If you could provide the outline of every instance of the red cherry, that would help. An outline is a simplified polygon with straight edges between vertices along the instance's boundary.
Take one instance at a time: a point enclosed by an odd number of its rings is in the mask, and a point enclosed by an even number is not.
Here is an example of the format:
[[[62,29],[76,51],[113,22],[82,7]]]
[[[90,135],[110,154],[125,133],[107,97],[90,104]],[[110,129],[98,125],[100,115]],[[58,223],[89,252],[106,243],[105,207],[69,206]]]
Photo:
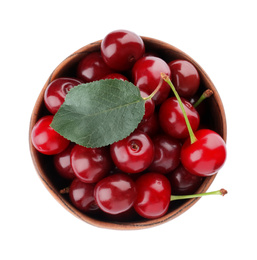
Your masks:
[[[139,215],[145,218],[152,219],[158,218],[164,215],[167,211],[169,207],[170,201],[171,192],[171,188],[169,180],[163,175],[158,173],[146,173],[137,179],[136,181],[137,197],[134,204],[134,208]]]
[[[85,183],[76,178],[72,182],[69,188],[69,196],[72,203],[75,207],[84,212],[94,212],[98,210],[100,209],[95,201],[94,194],[94,189],[95,185],[93,184]]]
[[[166,133],[175,138],[184,139],[182,138],[187,138],[189,135],[188,129],[186,124],[185,119],[178,101],[175,97],[171,97],[162,103],[162,104],[159,111],[159,120],[161,127]],[[200,118],[198,113],[191,103],[186,100],[182,98],[181,99],[181,100],[184,106],[185,110],[193,131],[197,130],[198,127],[200,122]]]
[[[71,180],[72,180],[75,178],[75,174],[71,166],[70,159],[71,150],[72,150],[75,144],[74,143],[70,143],[70,144],[65,150],[60,153],[56,155],[54,155],[53,160],[55,168],[60,175],[61,176],[66,179]]]
[[[55,114],[63,103],[67,94],[70,89],[82,83],[80,80],[71,78],[58,78],[51,82],[47,87],[44,94],[44,102],[46,106],[50,113]]]
[[[79,78],[85,82],[91,82],[97,80],[99,80],[105,76],[114,72],[112,69],[107,66],[102,57],[100,52],[92,52],[84,57],[80,62],[78,65],[77,72],[77,77]]]
[[[145,49],[144,43],[140,36],[130,31],[124,30],[117,30],[112,32],[105,36],[101,43],[101,53],[104,60],[107,65],[111,68],[118,71],[123,71],[131,69],[134,64],[137,60],[143,56]]]
[[[195,132],[195,136],[197,140],[191,144],[190,138],[186,140],[182,147],[181,152],[181,161],[184,167],[192,174],[200,176],[210,176],[216,173],[223,165],[226,159],[226,147],[225,142],[220,135],[213,131],[208,129],[202,129]]]
[[[111,169],[112,165],[111,158],[109,153],[109,149],[107,147],[95,148],[87,148],[79,145],[75,145],[71,152],[71,165],[75,174],[77,178],[86,183],[96,183],[107,175]]]
[[[154,158],[152,163],[149,167],[148,170],[154,172],[156,172],[164,174],[168,173],[176,168],[180,163],[180,155],[181,145],[179,141],[165,134],[160,134],[153,137],[152,140],[154,144],[155,152]]]
[[[194,175],[190,173],[181,165],[180,166],[175,169],[175,170],[171,172],[166,175],[169,180],[171,184],[172,194],[176,195],[180,195],[193,194],[200,186],[201,185],[204,178],[199,176]]]
[[[145,132],[148,136],[153,137],[159,130],[160,129],[159,124],[157,113],[154,112],[149,118],[143,118],[141,122],[139,124],[137,128],[137,130],[139,130]]]
[[[147,92],[147,93],[151,93],[155,90],[159,83],[161,78],[161,71],[169,76],[171,75],[170,69],[168,65],[165,61],[160,58],[152,56],[148,56],[140,59],[136,62],[132,69],[132,73],[133,83],[137,86],[138,86],[140,90],[143,90]],[[156,94],[154,95],[153,100],[155,104],[159,104],[163,102],[168,96],[170,92],[170,88],[166,82],[163,82],[162,86],[160,88]]]
[[[171,80],[179,95],[182,97],[188,98],[193,96],[197,91],[199,88],[200,82],[200,78],[199,74],[197,70],[192,63],[189,62],[185,60],[175,60],[168,63],[169,66],[171,71]]]
[[[31,138],[33,146],[41,153],[48,155],[52,155],[57,154],[65,150],[68,146],[70,142],[70,141],[66,139],[63,137],[53,129],[50,125],[52,123],[53,117],[52,115],[48,115],[43,117],[37,121],[37,122],[34,126],[31,133]]]
[[[151,164],[154,157],[154,147],[152,141],[148,135],[141,131],[135,130],[131,135],[124,139],[114,143],[110,146],[111,156],[116,166],[122,171],[128,173],[137,173],[145,170]]]
[[[128,210],[133,206],[136,196],[136,191],[135,184],[130,177],[125,174],[121,173],[117,173],[110,176],[106,177],[97,183],[95,187],[94,194],[95,199],[100,209],[107,213],[112,214],[119,214]]]

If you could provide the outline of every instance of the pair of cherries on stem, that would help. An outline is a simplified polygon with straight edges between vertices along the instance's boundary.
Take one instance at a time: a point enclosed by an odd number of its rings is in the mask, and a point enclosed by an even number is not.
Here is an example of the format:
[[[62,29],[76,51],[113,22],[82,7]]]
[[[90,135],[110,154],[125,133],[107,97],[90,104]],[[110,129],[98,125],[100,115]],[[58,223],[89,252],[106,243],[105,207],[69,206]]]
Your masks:
[[[224,195],[228,192],[223,189],[212,192],[188,195],[171,195],[171,186],[167,177],[162,174],[154,172],[149,172],[142,175],[134,181],[131,177],[123,173],[116,173],[105,178],[98,182],[95,186],[91,196],[102,211],[111,215],[122,216],[125,214],[133,214],[133,209],[141,216],[148,219],[155,219],[164,216],[169,208],[170,202],[176,200],[188,199],[200,197],[208,195]],[[70,196],[74,193],[73,191]]]
[[[191,173],[198,176],[205,177],[210,176],[214,174],[223,166],[226,159],[226,146],[225,142],[220,135],[213,131],[209,129],[202,129],[198,130],[194,133],[191,126],[186,113],[185,109],[181,100],[177,92],[170,79],[166,74],[162,73],[161,75],[162,79],[166,81],[172,89],[174,94],[178,101],[185,119],[186,125],[189,133],[189,137],[184,143],[181,149],[181,162],[184,167]]]

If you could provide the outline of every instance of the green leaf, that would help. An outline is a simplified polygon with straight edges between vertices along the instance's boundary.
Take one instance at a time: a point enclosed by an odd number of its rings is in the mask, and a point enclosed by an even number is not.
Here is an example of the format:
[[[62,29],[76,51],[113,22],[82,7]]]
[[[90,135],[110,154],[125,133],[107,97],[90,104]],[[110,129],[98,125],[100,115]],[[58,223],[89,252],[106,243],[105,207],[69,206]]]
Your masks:
[[[52,128],[67,139],[80,145],[91,148],[105,146],[125,138],[134,131],[142,119],[145,111],[145,100],[141,97],[139,89],[130,82],[114,79],[107,79],[79,85],[69,91],[63,104],[55,115],[51,125]]]

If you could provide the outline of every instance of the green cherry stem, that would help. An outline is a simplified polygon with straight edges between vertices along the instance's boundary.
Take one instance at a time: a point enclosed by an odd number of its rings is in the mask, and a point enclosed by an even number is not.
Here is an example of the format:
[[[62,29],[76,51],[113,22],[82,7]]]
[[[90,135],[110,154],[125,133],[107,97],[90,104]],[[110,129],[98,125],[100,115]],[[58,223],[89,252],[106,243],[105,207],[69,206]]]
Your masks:
[[[223,189],[220,189],[220,190],[209,192],[197,194],[187,195],[171,195],[170,200],[170,201],[186,199],[196,198],[210,195],[220,195],[225,196],[223,195],[227,194],[227,190]]]
[[[180,106],[185,119],[186,124],[188,129],[191,143],[192,144],[197,141],[197,139],[194,134],[191,126],[186,113],[185,110],[185,109],[179,95],[176,90],[170,79],[165,73],[161,73],[161,79],[162,77],[164,81],[168,83],[168,84],[171,88],[174,94],[178,101]]]
[[[203,93],[194,105],[192,105],[196,108],[199,104],[200,105],[201,102],[207,98],[208,98],[213,95],[213,91],[209,89],[208,89],[203,92]]]

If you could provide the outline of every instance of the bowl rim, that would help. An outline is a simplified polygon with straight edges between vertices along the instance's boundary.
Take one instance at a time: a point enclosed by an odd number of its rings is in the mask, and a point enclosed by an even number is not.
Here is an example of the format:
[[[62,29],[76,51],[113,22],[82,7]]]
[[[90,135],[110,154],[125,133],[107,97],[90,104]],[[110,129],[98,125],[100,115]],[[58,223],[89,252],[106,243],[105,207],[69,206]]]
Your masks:
[[[34,166],[38,175],[46,188],[59,203],[71,213],[78,218],[94,226],[102,228],[121,230],[142,229],[156,226],[171,220],[181,215],[194,205],[201,198],[196,198],[187,200],[177,208],[157,219],[151,220],[147,219],[147,220],[131,222],[109,222],[96,219],[81,212],[68,202],[50,182],[45,174],[38,157],[38,153],[33,146],[30,138],[32,129],[39,117],[39,112],[43,105],[43,99],[45,90],[49,83],[60,76],[64,69],[70,66],[71,63],[76,63],[84,56],[91,52],[99,50],[102,40],[98,40],[82,47],[70,55],[65,59],[54,69],[45,83],[37,99],[31,114],[29,129],[29,146],[30,152]],[[208,87],[214,92],[214,99],[220,112],[221,124],[222,128],[221,131],[221,135],[226,143],[227,137],[227,128],[226,117],[223,104],[218,92],[213,83],[207,74],[199,64],[187,54],[171,44],[149,37],[141,36],[145,44],[157,46],[165,53],[171,52],[176,55],[183,57],[194,65],[200,73],[204,81],[208,83]],[[202,184],[196,193],[201,193],[206,192],[214,180],[217,174],[217,173],[209,177],[206,177]]]

